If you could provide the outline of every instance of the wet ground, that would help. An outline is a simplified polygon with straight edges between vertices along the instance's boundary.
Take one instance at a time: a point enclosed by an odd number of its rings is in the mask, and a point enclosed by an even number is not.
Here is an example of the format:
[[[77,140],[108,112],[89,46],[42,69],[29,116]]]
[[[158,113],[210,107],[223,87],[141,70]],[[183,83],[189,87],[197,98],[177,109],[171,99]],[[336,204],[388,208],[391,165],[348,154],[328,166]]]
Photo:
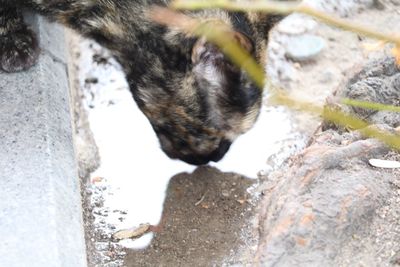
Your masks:
[[[253,232],[254,209],[256,206],[257,196],[254,192],[256,188],[256,181],[233,173],[223,173],[212,167],[199,167],[191,174],[178,174],[171,179],[168,186],[161,220],[155,231],[154,236],[149,247],[142,250],[128,250],[124,266],[217,266],[230,265],[234,263],[249,262],[251,256],[248,251],[257,247],[257,234]]]
[[[289,116],[289,112],[283,108],[264,108],[256,125],[251,131],[234,143],[225,158],[211,167],[198,168],[167,158],[159,147],[156,136],[144,116],[136,107],[116,64],[105,51],[95,44],[85,41],[79,41],[78,51],[85,51],[85,58],[76,52],[83,63],[80,67],[80,86],[84,87],[83,104],[88,113],[88,117],[102,161],[100,168],[90,175],[90,180],[86,185],[86,215],[88,239],[92,241],[89,249],[90,261],[94,266],[135,266],[136,262],[147,262],[149,266],[159,265],[155,260],[169,262],[174,266],[185,266],[202,258],[203,263],[213,262],[219,266],[222,262],[230,263],[244,261],[243,257],[250,258],[248,249],[256,249],[255,234],[251,233],[255,203],[259,195],[255,192],[259,177],[273,166],[277,166],[289,155],[302,148],[306,141],[293,129],[294,125]],[[120,230],[134,227],[143,223],[150,223],[154,232],[134,240],[129,239],[120,241],[111,239],[112,234]],[[271,123],[279,126],[270,132]],[[165,256],[161,257],[152,257],[156,254]],[[138,250],[124,250],[125,247]],[[243,256],[239,252],[243,246]],[[264,149],[253,149],[258,146]],[[188,233],[192,234],[183,238]]]

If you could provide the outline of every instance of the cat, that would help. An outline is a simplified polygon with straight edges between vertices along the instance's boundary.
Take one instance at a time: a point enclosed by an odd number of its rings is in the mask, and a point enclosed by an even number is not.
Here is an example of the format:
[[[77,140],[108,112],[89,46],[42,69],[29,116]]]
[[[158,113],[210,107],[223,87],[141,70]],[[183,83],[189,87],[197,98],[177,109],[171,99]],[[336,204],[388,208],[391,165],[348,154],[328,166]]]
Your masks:
[[[193,165],[206,164],[211,161],[218,161],[225,155],[233,141],[252,127],[258,117],[262,97],[261,90],[254,85],[243,71],[231,63],[216,46],[199,38],[178,32],[153,22],[148,16],[148,10],[154,5],[166,7],[170,0],[0,0],[0,69],[6,72],[24,71],[33,65],[40,53],[38,41],[34,33],[24,24],[21,9],[29,9],[73,29],[85,37],[93,39],[111,51],[124,70],[132,94],[139,107],[149,120],[159,140],[161,148],[170,158],[179,159]],[[238,35],[242,45],[255,57],[259,63],[264,63],[269,30],[284,17],[278,14],[268,15],[256,13],[232,12],[220,10],[206,10],[186,13],[201,20],[218,20],[230,26]]]

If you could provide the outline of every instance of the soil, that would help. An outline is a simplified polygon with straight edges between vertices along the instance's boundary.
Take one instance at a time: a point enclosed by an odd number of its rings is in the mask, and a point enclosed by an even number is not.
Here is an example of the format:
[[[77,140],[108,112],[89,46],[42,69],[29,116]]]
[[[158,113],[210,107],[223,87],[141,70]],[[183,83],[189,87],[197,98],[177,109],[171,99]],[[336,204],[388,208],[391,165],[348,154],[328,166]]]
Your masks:
[[[256,184],[254,179],[249,179],[233,173],[223,173],[214,168],[208,167],[201,167],[191,174],[179,174],[171,179],[168,188],[161,221],[156,228],[152,242],[145,250],[128,251],[124,266],[229,266],[233,264],[249,262],[251,255],[246,254],[248,250],[256,247],[256,234],[251,223],[254,219],[256,203],[254,191]]]

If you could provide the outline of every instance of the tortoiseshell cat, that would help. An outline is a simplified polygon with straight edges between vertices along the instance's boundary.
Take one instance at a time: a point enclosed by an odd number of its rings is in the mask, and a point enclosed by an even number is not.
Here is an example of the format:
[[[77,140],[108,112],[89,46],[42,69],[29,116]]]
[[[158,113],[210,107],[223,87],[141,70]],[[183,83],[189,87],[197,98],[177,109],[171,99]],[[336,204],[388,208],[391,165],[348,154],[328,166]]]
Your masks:
[[[214,45],[172,30],[151,21],[146,14],[151,5],[167,6],[170,0],[0,0],[0,69],[7,72],[23,71],[33,65],[39,54],[38,42],[34,34],[24,23],[21,14],[21,8],[34,10],[54,21],[61,23],[94,40],[111,50],[124,69],[133,96],[139,107],[149,120],[159,139],[163,151],[171,158],[177,158],[189,163],[198,165],[220,160],[228,150],[232,142],[239,136],[251,128],[258,116],[261,103],[261,93],[242,71],[231,63]],[[189,13],[200,19],[217,19],[229,25],[238,35],[245,47],[263,64],[268,31],[283,17],[276,15],[251,14],[218,10],[209,10]]]

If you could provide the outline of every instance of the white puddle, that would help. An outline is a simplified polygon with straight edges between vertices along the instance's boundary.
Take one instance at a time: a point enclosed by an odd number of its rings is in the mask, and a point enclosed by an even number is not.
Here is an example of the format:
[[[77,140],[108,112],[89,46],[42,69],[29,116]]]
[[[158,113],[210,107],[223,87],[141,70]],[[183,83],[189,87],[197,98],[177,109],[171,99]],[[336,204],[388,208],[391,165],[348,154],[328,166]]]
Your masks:
[[[99,150],[102,163],[100,167],[91,177],[103,177],[92,185],[102,189],[96,192],[104,199],[104,207],[95,209],[96,227],[104,227],[104,232],[111,234],[108,225],[116,226],[113,232],[118,230],[137,226],[142,223],[158,224],[162,213],[162,208],[166,189],[169,179],[176,174],[183,172],[192,172],[195,167],[179,161],[169,159],[160,149],[156,136],[147,120],[137,107],[132,98],[118,66],[99,46],[88,41],[84,41],[81,45],[81,54],[86,56],[80,59],[80,79],[81,85],[85,90],[85,104],[88,108],[90,124]],[[288,113],[282,108],[264,108],[254,128],[234,142],[230,150],[220,162],[210,164],[224,172],[236,172],[255,179],[259,171],[272,167],[266,163],[269,157],[276,154],[289,153],[292,148],[290,144],[300,143],[294,133]],[[149,234],[137,240],[121,241],[121,245],[132,248],[140,248],[149,244],[152,236]],[[93,53],[104,55],[109,61],[105,64],[97,64],[92,62]],[[96,83],[85,82],[85,80],[94,78],[98,79]]]
[[[251,178],[257,178],[257,174],[262,170],[273,168],[268,165],[268,159],[272,156],[281,152],[283,152],[282,147],[283,143],[289,142],[291,140],[298,140],[298,137],[293,132],[293,126],[288,113],[284,108],[279,108],[273,107],[269,108],[263,107],[256,123],[251,130],[237,139],[232,145],[229,151],[221,161],[216,163],[209,164],[225,172],[233,172],[241,174]],[[273,162],[276,164],[280,162]]]

